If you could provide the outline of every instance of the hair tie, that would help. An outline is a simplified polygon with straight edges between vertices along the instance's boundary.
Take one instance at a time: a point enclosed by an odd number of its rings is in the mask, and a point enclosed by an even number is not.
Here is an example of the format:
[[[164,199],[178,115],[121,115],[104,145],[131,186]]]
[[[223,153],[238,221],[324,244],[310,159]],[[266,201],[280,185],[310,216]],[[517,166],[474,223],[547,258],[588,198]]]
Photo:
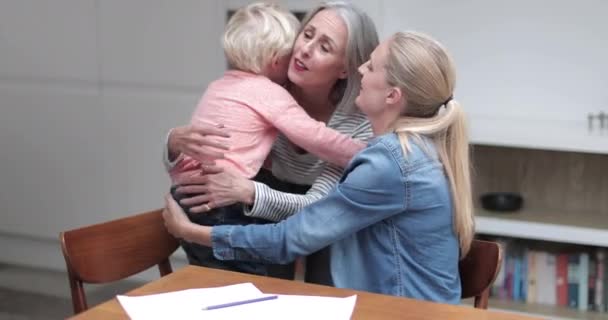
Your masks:
[[[440,106],[440,107],[443,106],[447,107],[447,105],[452,99],[453,101],[453,95],[450,95]]]

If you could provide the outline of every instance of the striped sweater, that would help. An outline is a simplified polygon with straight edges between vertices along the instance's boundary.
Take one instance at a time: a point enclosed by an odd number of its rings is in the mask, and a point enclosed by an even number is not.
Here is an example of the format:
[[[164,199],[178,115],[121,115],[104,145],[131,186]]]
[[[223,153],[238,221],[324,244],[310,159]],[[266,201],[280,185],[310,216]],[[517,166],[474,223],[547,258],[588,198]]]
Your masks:
[[[299,154],[293,146],[283,135],[279,135],[272,149],[272,174],[280,180],[303,185],[312,185],[309,191],[304,195],[287,193],[274,190],[264,184],[255,182],[255,189],[254,206],[245,209],[245,215],[273,221],[279,221],[287,218],[306,206],[326,196],[337,184],[342,175],[343,168],[325,162],[310,154]],[[359,112],[349,114],[339,111],[335,111],[327,126],[356,139],[367,141],[373,136],[371,126],[365,115]]]

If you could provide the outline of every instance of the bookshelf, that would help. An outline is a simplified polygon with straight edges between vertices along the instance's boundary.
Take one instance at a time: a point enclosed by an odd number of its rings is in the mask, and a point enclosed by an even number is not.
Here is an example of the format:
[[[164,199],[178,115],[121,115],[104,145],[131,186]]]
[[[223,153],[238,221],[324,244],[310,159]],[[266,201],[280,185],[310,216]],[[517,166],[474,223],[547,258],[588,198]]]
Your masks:
[[[493,288],[494,295],[490,300],[490,308],[532,314],[549,319],[608,319],[608,313],[592,310],[605,308],[608,284],[606,271],[608,244],[608,154],[556,151],[549,148],[534,149],[484,145],[473,145],[473,182],[476,205],[476,230],[480,237],[501,241],[505,248],[503,267],[508,272],[500,275]],[[480,197],[487,192],[516,192],[524,198],[523,210],[511,213],[498,213],[481,209]],[[599,252],[603,252],[603,265],[597,262]],[[593,288],[601,288],[602,299],[595,299],[599,291]],[[587,300],[587,308],[578,305]],[[565,291],[567,295],[567,303],[563,303]],[[601,300],[605,301],[603,305],[597,303]],[[536,132],[545,132],[537,128]],[[602,269],[600,278],[598,269]],[[585,285],[584,278],[589,280]],[[552,290],[557,294],[554,298]]]
[[[551,319],[571,319],[594,320],[608,320],[608,314],[604,313],[590,312],[583,312],[573,309],[564,307],[541,305],[543,304],[532,304],[501,299],[490,298],[489,303],[489,309],[491,310],[521,313],[528,315],[539,315],[544,318]],[[466,305],[473,305],[472,299],[466,299],[462,302]]]
[[[608,248],[608,219],[602,219],[603,214],[591,212],[579,212],[575,213],[551,210],[527,209],[512,213],[495,213],[477,207],[476,214],[477,234],[494,237],[504,237],[517,239],[532,243],[536,241],[549,242],[560,246],[565,244],[584,247],[601,247]],[[603,319],[608,320],[608,313],[592,311],[582,311],[566,307],[551,305],[546,305],[493,297],[490,301],[490,307],[507,311],[521,312],[550,318],[571,319]]]
[[[534,304],[491,298],[489,302],[490,309],[494,309],[504,311],[510,311],[519,312],[527,314],[538,315],[552,319],[573,319],[596,320],[608,320],[608,314],[588,311],[586,312],[565,307],[544,305],[540,304]]]

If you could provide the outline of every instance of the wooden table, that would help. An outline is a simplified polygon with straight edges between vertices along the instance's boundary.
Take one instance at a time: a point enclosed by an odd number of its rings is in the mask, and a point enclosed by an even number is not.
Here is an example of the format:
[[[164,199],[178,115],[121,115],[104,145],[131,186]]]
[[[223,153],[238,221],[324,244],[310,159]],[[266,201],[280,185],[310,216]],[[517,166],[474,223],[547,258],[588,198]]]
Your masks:
[[[358,295],[352,319],[418,319],[422,320],[453,319],[480,320],[484,319],[501,320],[529,320],[533,318],[520,315],[481,310],[466,306],[458,306],[441,304],[352,290],[340,289],[331,287],[278,279],[192,266],[187,266],[159,279],[127,293],[130,296],[135,296],[167,292],[186,289],[222,286],[247,282],[251,282],[263,292],[268,293],[309,295],[343,297]],[[94,307],[72,318],[73,319],[129,319],[116,298],[109,301]]]

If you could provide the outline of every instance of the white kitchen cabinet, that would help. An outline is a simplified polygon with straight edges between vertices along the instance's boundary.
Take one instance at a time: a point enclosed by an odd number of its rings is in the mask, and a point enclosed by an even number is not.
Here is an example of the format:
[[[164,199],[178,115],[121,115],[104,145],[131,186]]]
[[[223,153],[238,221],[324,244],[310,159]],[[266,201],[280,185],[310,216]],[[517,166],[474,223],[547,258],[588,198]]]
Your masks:
[[[592,132],[588,130],[588,114],[608,113],[608,64],[605,59],[608,55],[608,21],[604,18],[608,9],[608,2],[600,0],[562,1],[541,0],[532,2],[521,0],[504,2],[477,0],[455,1],[385,0],[382,23],[386,36],[398,30],[416,30],[428,33],[444,43],[455,59],[459,77],[455,96],[463,105],[469,115],[472,142],[481,144],[600,153],[608,153],[608,119],[601,132],[598,120]]]

